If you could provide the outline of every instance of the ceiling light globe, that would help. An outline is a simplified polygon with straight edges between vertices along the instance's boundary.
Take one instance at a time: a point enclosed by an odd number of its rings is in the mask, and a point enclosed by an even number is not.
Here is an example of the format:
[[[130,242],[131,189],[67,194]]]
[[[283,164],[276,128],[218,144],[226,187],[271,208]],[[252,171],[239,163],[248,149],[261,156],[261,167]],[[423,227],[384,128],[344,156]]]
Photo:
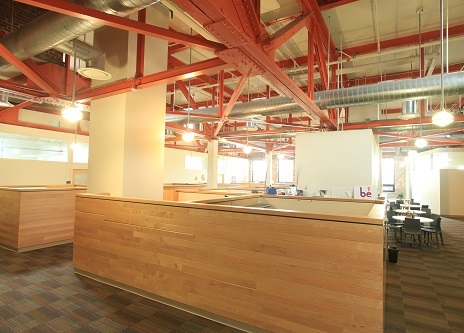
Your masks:
[[[443,127],[448,125],[454,122],[454,117],[452,114],[445,110],[441,110],[433,115],[432,118],[432,123],[438,126]]]
[[[73,123],[78,121],[82,119],[83,117],[82,111],[80,109],[75,103],[72,104],[66,107],[62,110],[62,116],[68,121]]]
[[[193,141],[193,140],[195,136],[193,132],[185,132],[187,133],[183,133],[182,136],[183,141],[187,142],[188,143],[192,141]]]
[[[280,153],[277,155],[278,160],[279,159],[280,160],[284,159],[284,155]]]
[[[428,144],[427,140],[423,138],[419,138],[415,140],[415,146],[419,148],[423,148],[427,146]]]
[[[243,151],[246,155],[247,154],[251,153],[252,149],[250,146],[247,145],[243,147]]]

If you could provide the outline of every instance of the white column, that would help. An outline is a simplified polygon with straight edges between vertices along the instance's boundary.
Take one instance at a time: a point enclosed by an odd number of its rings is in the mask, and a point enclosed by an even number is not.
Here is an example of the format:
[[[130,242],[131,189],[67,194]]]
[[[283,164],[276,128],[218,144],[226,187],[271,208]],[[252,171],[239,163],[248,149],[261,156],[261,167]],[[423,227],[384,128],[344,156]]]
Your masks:
[[[121,196],[154,199],[163,199],[165,108],[166,96],[166,84],[139,90],[91,101],[91,118],[89,142],[89,158],[88,189],[90,193],[108,193],[112,196]],[[112,73],[114,81],[134,76],[136,59],[136,34],[111,28],[105,27],[95,31],[95,45],[106,51],[106,70]],[[167,42],[159,39],[146,38],[144,75],[167,70]],[[156,5],[147,8],[147,23],[168,29],[169,12],[162,6]],[[109,84],[106,82],[98,84]]]
[[[216,188],[217,186],[218,172],[218,140],[212,140],[208,142],[208,158],[207,181],[207,187],[210,188]]]
[[[268,151],[265,156],[266,156],[266,168],[267,172],[266,173],[265,186],[269,186],[272,185],[272,174],[273,170],[272,165],[272,155],[273,155],[272,151]]]

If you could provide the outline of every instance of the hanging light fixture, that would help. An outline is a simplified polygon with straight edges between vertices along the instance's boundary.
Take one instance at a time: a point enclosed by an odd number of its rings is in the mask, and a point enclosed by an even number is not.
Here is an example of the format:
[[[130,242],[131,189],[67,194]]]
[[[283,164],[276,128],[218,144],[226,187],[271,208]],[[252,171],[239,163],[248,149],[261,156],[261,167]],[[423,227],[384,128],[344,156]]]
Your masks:
[[[279,136],[279,151],[277,155],[277,158],[280,160],[284,159],[284,155],[282,154],[281,153],[281,142],[282,144],[281,137],[281,133]]]
[[[246,146],[243,147],[243,152],[248,155],[249,154],[251,153],[252,149],[248,144],[248,122],[246,122],[247,130],[247,137]]]
[[[428,144],[427,140],[422,137],[422,113],[421,111],[420,122],[420,127],[419,138],[415,140],[415,143],[414,143],[417,148],[425,148]]]
[[[440,0],[440,11],[441,33],[441,78],[440,76],[441,82],[441,91],[440,110],[432,116],[432,123],[438,126],[443,127],[448,125],[454,122],[454,116],[450,112],[446,111],[445,107],[444,98],[444,88],[443,79],[444,71],[443,38],[443,0]]]
[[[187,99],[188,105],[187,109],[188,115],[187,132],[182,134],[182,138],[185,142],[189,143],[193,141],[196,135],[192,132],[190,132],[190,112],[191,108],[190,106],[191,100],[190,102],[191,87],[191,83],[190,78],[189,76],[188,87],[188,94]],[[192,49],[190,46],[189,62],[191,65],[192,61]],[[192,28],[191,30],[191,35],[192,33]]]
[[[77,142],[77,124],[76,122],[75,131],[74,141],[70,146],[73,151],[75,151],[79,148],[79,144]]]
[[[81,108],[75,103],[75,96],[76,74],[76,43],[74,40],[74,52],[73,67],[74,65],[73,72],[72,97],[72,103],[64,108],[62,111],[62,116],[67,120],[70,122],[76,122],[82,119],[82,117],[83,117]]]

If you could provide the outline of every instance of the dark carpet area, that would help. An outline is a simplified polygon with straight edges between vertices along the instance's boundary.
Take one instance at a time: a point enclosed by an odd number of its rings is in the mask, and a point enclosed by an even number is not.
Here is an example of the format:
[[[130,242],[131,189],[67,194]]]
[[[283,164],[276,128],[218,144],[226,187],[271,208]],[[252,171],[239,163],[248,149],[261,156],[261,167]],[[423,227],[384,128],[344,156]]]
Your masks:
[[[15,332],[116,332],[134,333],[139,332],[162,333],[236,333],[240,331],[119,289],[95,281],[91,279],[74,274],[72,263],[72,243],[44,249],[21,253],[15,253],[0,248],[0,333]]]
[[[414,333],[464,332],[464,222],[450,219],[443,218],[442,223],[444,246],[438,249],[435,242],[428,246],[423,244],[422,249],[417,248],[417,242],[411,245],[407,241],[403,247],[400,243],[395,243],[393,232],[388,233],[388,244],[399,248],[398,264],[387,262],[386,306],[384,331],[390,333],[397,333],[401,332]]]
[[[241,331],[223,325],[98,282],[75,274],[72,265],[72,243],[23,253],[15,253],[0,248],[0,332],[128,332],[173,333],[237,333]],[[464,222],[443,218],[443,224],[445,246],[437,249],[436,244],[424,245],[421,251],[415,243],[411,247],[408,242],[403,246],[395,242],[392,231],[388,236],[389,245],[399,246],[399,258],[398,263],[387,262],[387,277],[385,323],[385,332],[392,333],[405,332],[409,333],[420,332],[464,332]]]

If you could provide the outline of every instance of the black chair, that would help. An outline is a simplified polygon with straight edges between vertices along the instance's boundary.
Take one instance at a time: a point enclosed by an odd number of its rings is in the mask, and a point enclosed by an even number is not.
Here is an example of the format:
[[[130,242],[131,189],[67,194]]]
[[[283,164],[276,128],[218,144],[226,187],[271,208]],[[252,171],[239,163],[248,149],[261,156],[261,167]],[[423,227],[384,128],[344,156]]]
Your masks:
[[[444,246],[443,237],[441,227],[441,217],[433,213],[431,218],[435,219],[434,220],[434,222],[430,222],[430,226],[425,226],[420,229],[424,232],[424,239],[427,235],[427,241],[429,245],[430,243],[430,234],[435,234],[435,238],[437,245],[439,249],[438,234],[440,234],[440,238],[441,240],[442,246]],[[433,236],[432,239],[433,241]]]
[[[422,208],[421,210],[425,212],[425,213],[420,216],[423,217],[431,218],[431,209],[427,208]]]
[[[396,204],[400,205],[398,204],[403,204],[404,202],[404,200],[402,199],[397,199],[396,202]]]
[[[404,245],[404,241],[407,234],[409,234],[412,236],[418,236],[419,240],[419,246],[421,249],[422,237],[421,224],[419,219],[410,218],[406,217],[404,221],[402,236],[402,245]]]
[[[422,210],[429,208],[429,205],[422,205],[421,207],[421,211]]]
[[[393,211],[397,209],[400,209],[400,205],[396,203],[390,203],[390,210]]]
[[[389,210],[391,211],[387,211],[387,222],[386,229],[387,227],[387,232],[388,234],[388,230],[393,229],[394,231],[395,240],[397,241],[398,240],[397,235],[398,229],[400,232],[401,237],[402,235],[402,231],[403,223],[392,218],[395,214],[396,216],[396,212],[393,210]]]
[[[416,207],[410,206],[409,209],[412,210],[420,210],[420,207]]]

